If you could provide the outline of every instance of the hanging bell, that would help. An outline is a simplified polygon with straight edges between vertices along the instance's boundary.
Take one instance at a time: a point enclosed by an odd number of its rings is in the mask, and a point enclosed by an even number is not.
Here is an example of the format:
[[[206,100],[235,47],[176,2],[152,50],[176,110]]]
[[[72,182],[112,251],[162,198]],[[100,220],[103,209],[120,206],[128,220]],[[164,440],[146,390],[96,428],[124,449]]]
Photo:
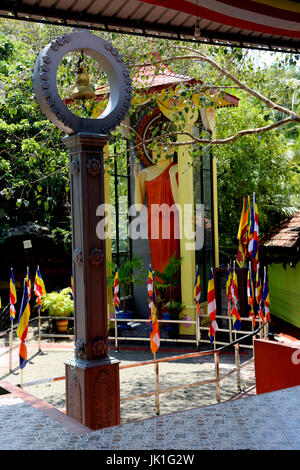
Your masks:
[[[86,72],[86,66],[82,66],[77,69],[76,84],[76,85],[72,94],[71,93],[71,97],[75,100],[82,100],[82,101],[90,99],[95,98],[95,93],[90,89],[89,82],[89,78]]]

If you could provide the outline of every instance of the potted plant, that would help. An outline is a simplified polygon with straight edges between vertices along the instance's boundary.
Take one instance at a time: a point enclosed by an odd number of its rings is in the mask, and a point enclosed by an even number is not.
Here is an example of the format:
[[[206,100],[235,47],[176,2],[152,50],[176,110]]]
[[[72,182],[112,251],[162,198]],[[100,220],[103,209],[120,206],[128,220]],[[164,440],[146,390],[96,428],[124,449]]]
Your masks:
[[[161,311],[163,318],[164,319],[178,320],[180,312],[184,309],[184,305],[179,301],[179,296],[176,291],[180,285],[180,269],[182,261],[182,257],[178,259],[172,256],[169,261],[164,271],[165,272],[161,272],[155,271],[156,283],[155,281],[156,288],[160,295],[162,304]],[[176,331],[179,329],[166,324],[166,329]]]
[[[119,295],[121,304],[120,303],[121,308],[120,309],[119,318],[126,318],[130,319],[132,316],[132,311],[129,311],[128,308],[127,301],[131,293],[131,287],[133,283],[138,284],[142,284],[146,274],[145,268],[144,270],[142,260],[140,257],[134,257],[126,262],[121,264],[118,268],[118,274],[120,291]],[[113,287],[114,284],[115,266],[113,263],[108,262],[108,267],[112,270],[112,275],[108,277],[107,282],[107,287]]]
[[[49,316],[56,317],[62,317],[60,318],[56,318],[56,322],[57,328],[59,332],[66,332],[68,328],[68,317],[72,316],[74,312],[74,305],[72,293],[72,289],[70,287],[62,289],[60,292],[55,291],[46,294],[41,297],[41,310],[43,311],[48,310]]]

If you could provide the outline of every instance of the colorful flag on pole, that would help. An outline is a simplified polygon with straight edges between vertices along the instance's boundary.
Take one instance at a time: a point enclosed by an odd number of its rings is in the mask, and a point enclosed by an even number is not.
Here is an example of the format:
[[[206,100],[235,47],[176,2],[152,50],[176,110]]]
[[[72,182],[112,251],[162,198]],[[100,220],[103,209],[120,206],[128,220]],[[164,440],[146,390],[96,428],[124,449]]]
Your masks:
[[[34,294],[35,294],[37,298],[37,302],[40,307],[41,304],[41,296],[45,295],[46,293],[45,285],[44,284],[42,277],[39,270],[39,265],[37,268],[34,284]]]
[[[149,304],[151,307],[151,322],[150,343],[150,347],[153,354],[155,355],[158,350],[160,346],[160,334],[156,308],[155,301],[155,291],[154,278],[154,274],[152,270],[152,266],[150,265],[149,269],[148,282],[148,286]],[[150,285],[151,280],[152,276],[152,289]]]
[[[214,337],[218,328],[218,325],[216,319],[216,306],[215,289],[214,284],[213,269],[211,268],[209,276],[208,289],[207,305],[208,311],[209,316],[211,321],[210,325],[209,334],[210,342],[213,343],[214,339]]]
[[[258,213],[258,209],[256,201],[256,196],[254,192],[253,195],[253,204],[251,221],[251,225],[250,229],[251,237],[248,248],[249,254],[252,260],[253,264],[254,271],[256,272],[259,260],[258,255],[259,257],[259,226]]]
[[[238,250],[236,260],[239,266],[242,267],[245,261],[248,256],[248,244],[250,228],[250,209],[249,205],[250,199],[245,197],[243,199],[243,205],[237,237],[239,241]]]
[[[28,266],[27,268],[26,281],[28,293],[28,301],[30,301],[31,297],[31,284],[29,268]]]
[[[156,314],[154,314],[152,315],[151,324],[150,343],[151,350],[153,354],[156,354],[160,346],[160,335],[159,326]]]
[[[196,305],[197,311],[199,316],[201,316],[200,306],[201,288],[201,283],[200,279],[199,268],[197,264],[195,283],[194,288],[194,298]]]
[[[247,217],[247,234],[246,239],[245,254],[246,258],[249,258],[250,257],[249,252],[249,244],[251,240],[252,236],[251,230],[252,218],[251,204],[250,200],[250,196],[248,196],[247,199],[246,213]]]
[[[256,277],[256,288],[255,293],[256,301],[258,308],[258,314],[261,319],[262,323],[264,323],[265,322],[263,309],[262,298],[262,287],[260,275],[260,271],[259,262],[257,266]]]
[[[153,288],[154,282],[153,272],[151,264],[149,265],[148,280],[147,288],[148,296],[148,304],[149,314],[149,318],[151,318],[152,314],[153,296],[154,295],[153,291],[154,287]]]
[[[119,284],[118,269],[117,265],[115,265],[115,269],[114,284],[113,288],[114,292],[114,298],[115,314],[119,313],[120,300],[119,293]]]
[[[244,196],[243,201],[243,206],[240,220],[237,238],[238,238],[239,242],[237,255],[236,260],[239,266],[242,267],[245,261],[245,256],[243,247],[242,236],[242,231],[244,216],[246,205],[246,199]]]
[[[13,321],[15,317],[16,313],[15,305],[17,301],[17,297],[15,283],[13,271],[13,268],[11,268],[10,281],[10,320]]]
[[[256,323],[255,318],[255,313],[254,309],[255,301],[254,290],[253,286],[252,273],[251,266],[251,262],[249,262],[248,270],[247,285],[247,293],[249,309],[249,317],[250,319],[251,317],[253,326],[255,327]]]
[[[270,322],[271,319],[270,314],[269,305],[270,307],[270,300],[268,284],[267,272],[266,265],[264,268],[264,276],[263,291],[262,296],[264,307],[264,314],[266,321]]]
[[[73,274],[73,269],[71,272],[71,285],[72,293],[74,293],[74,289]]]
[[[241,321],[239,313],[237,306],[238,300],[238,280],[237,275],[236,264],[234,261],[233,274],[231,287],[232,301],[232,307],[231,314],[233,318],[233,327],[238,331],[241,327]]]
[[[226,283],[226,295],[228,302],[228,316],[230,316],[231,311],[231,307],[232,291],[231,293],[232,276],[230,266],[230,264],[228,264],[228,271]]]
[[[37,268],[34,285],[34,292],[36,296],[41,296],[46,294],[46,291],[44,282],[40,273],[39,266]]]
[[[25,342],[28,330],[29,321],[30,315],[30,309],[28,295],[28,289],[26,280],[25,278],[23,296],[22,300],[21,305],[18,322],[18,326],[16,332],[18,337],[21,341],[19,353],[20,363],[20,367],[22,370],[25,366],[27,361],[27,348]]]

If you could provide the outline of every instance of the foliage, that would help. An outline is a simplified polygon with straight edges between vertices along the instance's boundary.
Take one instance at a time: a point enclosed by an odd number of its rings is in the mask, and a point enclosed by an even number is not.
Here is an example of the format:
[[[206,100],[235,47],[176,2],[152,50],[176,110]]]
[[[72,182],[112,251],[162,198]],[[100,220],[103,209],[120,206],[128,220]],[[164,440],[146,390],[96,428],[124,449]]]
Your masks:
[[[59,292],[54,291],[46,294],[41,297],[41,311],[48,311],[49,315],[55,317],[68,317],[73,315],[74,309],[74,304],[72,294],[72,289],[68,287],[68,288],[63,289]]]
[[[159,290],[169,290],[179,285],[180,283],[180,267],[182,262],[182,258],[178,259],[173,255],[170,259],[163,272],[155,271],[155,276],[161,279],[162,282],[156,281],[156,288]]]
[[[141,257],[134,256],[131,260],[127,260],[125,263],[121,264],[118,268],[118,274],[120,290],[120,293],[122,293],[123,301],[123,309],[125,312],[126,305],[126,301],[125,297],[129,295],[131,288],[132,284],[142,284],[145,278],[146,270],[144,269]],[[113,263],[108,262],[107,264],[112,273],[107,280],[107,286],[111,288],[114,284],[115,266]]]
[[[52,230],[52,235],[55,243],[61,245],[63,245],[66,253],[71,254],[72,236],[71,232],[72,231],[63,229],[63,228],[58,227]]]
[[[228,146],[214,148],[213,153],[217,157],[218,173],[218,193],[220,242],[221,250],[225,252],[237,243],[236,239],[238,226],[242,208],[242,197],[248,195],[252,198],[252,192],[256,193],[258,205],[260,228],[261,233],[268,231],[272,226],[278,223],[278,219],[283,215],[289,215],[289,211],[293,204],[293,174],[291,170],[291,158],[286,154],[287,142],[283,133],[278,131],[272,131],[268,133],[244,137]],[[219,111],[218,115],[223,118],[218,120],[217,134],[221,136],[229,130],[248,125],[250,121],[262,126],[265,121],[264,117],[257,114],[257,110],[246,102],[241,101],[239,107],[226,112]]]
[[[6,26],[10,22],[6,21],[1,23],[0,36],[0,82],[4,85],[5,97],[0,103],[1,116],[0,121],[0,198],[1,206],[0,223],[1,229],[23,224],[29,221],[55,228],[61,223],[64,229],[68,228],[69,223],[63,216],[69,206],[69,194],[68,153],[62,142],[62,133],[43,116],[34,97],[32,86],[32,71],[36,55],[32,51],[32,37],[29,42],[14,39],[14,34],[8,34]],[[32,24],[26,28],[23,24],[24,39],[26,31],[34,29]],[[17,28],[21,29],[20,25],[14,22]],[[37,42],[42,38],[34,37]],[[45,31],[39,28],[41,35]]]
[[[182,258],[177,259],[173,254],[163,272],[155,271],[155,275],[156,279],[155,286],[157,290],[164,298],[164,306],[171,314],[173,316],[177,318],[179,313],[185,308],[182,303],[177,301],[174,297],[174,289],[180,285],[180,269],[182,261]]]
[[[3,241],[8,227],[32,221],[50,227],[56,240],[61,240],[68,246],[70,237],[68,153],[63,144],[61,132],[42,115],[33,95],[32,84],[32,71],[36,56],[49,41],[62,34],[71,32],[72,28],[0,19],[0,84],[4,84],[6,98],[0,101],[0,234]],[[199,44],[192,44],[104,32],[95,32],[118,48],[125,61],[132,69],[132,77],[137,69],[132,65],[155,62],[162,56],[173,59],[165,62],[175,73],[200,78],[202,82],[190,88],[179,86],[176,91],[188,101],[197,90],[201,95],[201,105],[211,103],[209,93],[203,93],[203,83],[220,87],[216,93],[232,93],[241,99],[238,107],[217,110],[217,137],[224,137],[246,128],[266,125],[280,119],[280,114],[269,108],[257,98],[251,97],[232,85],[229,79],[204,62],[186,58],[194,51],[203,51],[220,65],[251,87],[279,104],[293,108],[295,112],[299,112],[299,55],[257,52],[243,49]],[[244,137],[229,145],[215,146],[212,151],[217,158],[218,170],[220,245],[224,252],[236,245],[236,235],[240,214],[242,197],[256,191],[262,233],[299,205],[298,195],[300,186],[299,131],[293,123],[283,129]],[[58,84],[61,96],[67,96],[74,85],[74,70],[78,53],[65,57],[60,66],[58,76]],[[105,84],[105,76],[93,60],[87,59],[92,86]],[[120,161],[125,162],[121,143],[122,134],[118,128],[113,134],[120,156]],[[194,145],[193,154],[196,165],[201,160],[202,146]],[[122,180],[120,189],[125,195],[127,188]],[[113,159],[105,161],[112,171]],[[156,74],[163,65],[157,64]],[[90,110],[83,109],[84,114]]]

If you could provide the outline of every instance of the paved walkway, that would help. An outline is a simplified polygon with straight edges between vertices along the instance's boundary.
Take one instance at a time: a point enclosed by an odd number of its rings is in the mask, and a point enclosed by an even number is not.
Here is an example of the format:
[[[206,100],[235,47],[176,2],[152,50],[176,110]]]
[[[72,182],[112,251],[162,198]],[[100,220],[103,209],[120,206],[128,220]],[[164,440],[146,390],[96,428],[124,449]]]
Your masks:
[[[36,385],[26,385],[31,382],[42,379],[64,377],[65,373],[65,361],[73,356],[73,343],[58,344],[54,343],[43,343],[42,348],[42,353],[38,354],[36,345],[30,345],[28,353],[30,359],[23,371],[23,387],[28,392],[63,412],[66,408],[65,397],[65,380],[44,383]],[[211,355],[160,363],[159,368],[159,384],[161,389],[189,384],[215,378],[215,370],[214,359]],[[206,406],[216,403],[216,386],[214,382],[204,385],[160,394],[160,414],[170,413],[200,406]],[[155,369],[154,364],[133,368],[120,370],[120,399],[138,395],[155,390]],[[155,416],[155,400],[154,396],[121,402],[121,424]],[[130,350],[120,349],[119,353],[111,349],[110,355],[120,361],[120,367],[153,359],[151,351],[137,347]],[[238,393],[236,375],[235,373],[221,381],[221,402],[235,398]],[[15,385],[21,384],[21,379],[20,371],[17,367],[8,375],[8,357],[2,360],[2,373],[0,377]],[[247,389],[255,385],[254,368],[253,362],[241,370],[242,388]],[[225,353],[220,356],[220,375],[225,374],[234,368],[234,353]],[[165,350],[161,348],[157,354],[157,359],[166,357],[182,355],[185,349],[174,349]],[[18,366],[18,349],[15,349],[13,362],[14,366]],[[249,359],[248,352],[241,352],[241,363]]]
[[[166,415],[91,432],[51,406],[39,401],[19,388],[6,384],[11,393],[0,397],[0,450],[145,450],[149,449],[162,450],[170,449],[191,450],[231,450],[235,449],[266,450],[300,450],[300,386],[243,399]],[[5,386],[3,380],[0,385]]]
[[[93,432],[65,415],[65,385],[64,381],[20,388],[16,386],[20,381],[20,371],[16,370],[9,374],[4,374],[7,358],[2,356],[0,363],[1,378],[0,387],[0,450],[144,450],[151,449],[162,450],[171,449],[190,450],[273,449],[300,450],[300,386],[262,395],[256,395],[252,364],[242,369],[242,387],[247,391],[237,395],[235,373],[221,383],[221,404],[215,404],[215,384],[165,394],[161,395],[161,416],[154,417],[154,397],[122,403],[122,425]],[[58,344],[42,344],[42,354],[38,354],[32,345],[29,349],[30,360],[24,370],[23,379],[24,383],[40,378],[64,376],[64,361],[73,356],[73,343]],[[210,356],[160,364],[160,387],[166,387],[214,377],[214,365]],[[154,366],[143,367],[121,371],[121,398],[154,389]],[[153,358],[149,351],[136,350],[115,352],[111,349],[111,355],[120,360],[122,365]],[[221,354],[220,374],[230,371],[234,362],[233,354]],[[160,350],[158,357],[170,356],[178,353]],[[249,358],[246,353],[241,355],[241,363]],[[13,364],[16,365],[18,350],[14,352]]]

